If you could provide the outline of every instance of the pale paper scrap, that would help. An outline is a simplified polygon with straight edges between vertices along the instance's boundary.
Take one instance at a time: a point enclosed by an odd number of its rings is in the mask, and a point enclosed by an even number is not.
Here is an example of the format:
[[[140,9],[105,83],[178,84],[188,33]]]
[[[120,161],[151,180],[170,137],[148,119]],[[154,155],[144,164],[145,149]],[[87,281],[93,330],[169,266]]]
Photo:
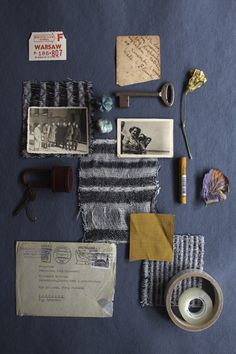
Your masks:
[[[116,83],[121,86],[144,82],[153,80],[160,79],[160,37],[157,35],[149,35],[141,36],[135,35],[137,36],[118,36],[116,40]]]
[[[17,242],[16,247],[16,314],[22,316],[26,315],[37,316],[59,316],[82,317],[112,317],[113,311],[113,304],[116,275],[116,244],[92,243],[34,242]]]
[[[32,32],[29,41],[29,61],[46,61],[51,60],[55,61],[62,60],[67,60],[67,42],[63,32],[61,31],[53,31],[49,32]]]

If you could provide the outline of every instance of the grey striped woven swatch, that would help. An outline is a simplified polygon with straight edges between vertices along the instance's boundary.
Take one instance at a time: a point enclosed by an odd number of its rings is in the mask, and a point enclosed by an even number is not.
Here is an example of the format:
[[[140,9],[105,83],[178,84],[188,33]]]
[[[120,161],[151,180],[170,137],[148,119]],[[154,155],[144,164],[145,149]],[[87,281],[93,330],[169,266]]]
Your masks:
[[[89,109],[90,131],[91,129],[91,115],[93,114],[92,105],[94,98],[93,87],[92,82],[84,81],[76,81],[68,80],[66,81],[27,81],[23,82],[23,132],[22,136],[23,154],[26,157],[46,157],[42,154],[28,154],[26,149],[27,143],[27,118],[29,106],[50,107],[60,107],[75,106],[88,107]],[[67,154],[66,157],[74,157],[74,155]],[[53,156],[57,156],[54,153]]]
[[[170,279],[177,273],[186,269],[196,269],[203,270],[204,259],[203,261],[204,253],[204,236],[198,235],[175,235],[173,247],[174,253],[174,258],[173,262],[153,261],[145,261],[142,263],[141,286],[141,297],[140,301],[143,306],[147,305],[154,306],[165,306],[165,301],[164,297],[165,287]],[[201,279],[193,277],[179,283],[173,292],[172,303],[173,307],[178,305],[178,299],[182,292],[190,287],[201,287],[202,283]],[[199,306],[196,302],[193,306]]]
[[[129,216],[130,213],[146,212],[151,212],[156,202],[156,198],[159,193],[159,184],[158,180],[159,164],[157,159],[119,159],[116,155],[116,140],[95,140],[92,145],[92,154],[88,156],[82,156],[80,160],[79,175],[79,201],[84,229],[84,237],[85,241],[101,241],[124,242],[128,242]]]

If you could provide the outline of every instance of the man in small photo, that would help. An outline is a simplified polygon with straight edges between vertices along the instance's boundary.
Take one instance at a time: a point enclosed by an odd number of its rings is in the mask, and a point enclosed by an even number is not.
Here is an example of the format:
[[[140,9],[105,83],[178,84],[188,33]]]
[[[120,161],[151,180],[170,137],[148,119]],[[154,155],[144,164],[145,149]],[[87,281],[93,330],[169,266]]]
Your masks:
[[[41,148],[41,140],[42,136],[41,131],[41,125],[38,123],[37,123],[34,129],[34,150],[40,150]]]
[[[50,125],[47,123],[45,123],[43,127],[43,131],[44,143],[44,148],[47,149],[48,149],[49,143],[49,139]]]
[[[50,128],[49,137],[49,146],[52,147],[56,146],[56,132],[57,128],[55,123],[53,121],[52,124]]]
[[[66,137],[65,135],[66,145],[66,150],[71,150],[72,148],[72,138],[74,130],[72,125],[71,122],[68,122],[67,126]]]

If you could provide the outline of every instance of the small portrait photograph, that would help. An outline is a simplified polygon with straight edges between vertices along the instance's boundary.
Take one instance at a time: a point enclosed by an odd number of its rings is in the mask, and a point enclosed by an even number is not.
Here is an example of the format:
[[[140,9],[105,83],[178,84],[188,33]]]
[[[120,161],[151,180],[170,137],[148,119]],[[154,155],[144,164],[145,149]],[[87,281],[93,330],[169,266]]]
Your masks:
[[[173,152],[173,119],[155,118],[149,119],[129,118],[117,119],[117,156],[121,158],[129,157],[138,158],[172,158],[174,153]]]
[[[89,150],[88,133],[88,109],[85,107],[29,107],[28,111],[27,128],[27,152],[35,154],[88,154]]]

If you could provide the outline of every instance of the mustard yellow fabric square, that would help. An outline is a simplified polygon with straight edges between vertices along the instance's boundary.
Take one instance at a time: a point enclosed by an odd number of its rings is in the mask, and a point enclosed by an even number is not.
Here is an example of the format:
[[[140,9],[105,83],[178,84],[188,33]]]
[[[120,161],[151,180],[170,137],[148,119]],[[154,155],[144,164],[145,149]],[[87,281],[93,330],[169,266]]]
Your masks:
[[[174,226],[174,222],[175,216],[171,214],[142,213],[144,214],[130,214],[130,246],[129,259],[130,261],[141,260],[149,260],[168,261],[172,261],[173,255],[173,246]]]

